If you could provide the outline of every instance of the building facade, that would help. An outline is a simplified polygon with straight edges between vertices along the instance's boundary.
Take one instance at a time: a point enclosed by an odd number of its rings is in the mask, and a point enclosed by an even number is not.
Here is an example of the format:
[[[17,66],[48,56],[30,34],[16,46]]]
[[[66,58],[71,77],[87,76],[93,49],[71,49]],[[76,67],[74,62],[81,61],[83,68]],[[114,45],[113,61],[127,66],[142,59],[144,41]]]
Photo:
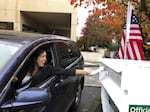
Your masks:
[[[76,41],[77,19],[77,9],[76,9],[72,6],[70,4],[68,0],[1,0],[0,7],[0,29],[4,29],[11,30],[19,31],[32,32],[41,33],[56,34],[66,36],[72,39],[72,40]]]

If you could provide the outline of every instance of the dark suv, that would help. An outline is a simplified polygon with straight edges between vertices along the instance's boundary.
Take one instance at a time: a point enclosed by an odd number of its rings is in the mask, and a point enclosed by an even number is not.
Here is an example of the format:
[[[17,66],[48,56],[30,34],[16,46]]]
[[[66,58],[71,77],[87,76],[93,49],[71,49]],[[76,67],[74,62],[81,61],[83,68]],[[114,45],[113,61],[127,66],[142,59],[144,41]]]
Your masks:
[[[31,55],[38,49],[44,47],[47,49],[47,63],[58,67],[62,67],[66,69],[71,68],[78,68],[83,69],[84,61],[82,56],[75,42],[67,38],[61,36],[53,35],[36,34],[19,32],[1,30],[0,33],[0,112],[66,112],[71,107],[75,109],[79,104],[81,96],[82,91],[84,86],[84,76],[82,75],[79,76],[55,75],[50,76],[33,87],[30,87],[17,93],[18,88],[20,83],[17,81],[15,82],[13,81],[14,77],[24,77],[24,73],[26,69],[26,64]]]

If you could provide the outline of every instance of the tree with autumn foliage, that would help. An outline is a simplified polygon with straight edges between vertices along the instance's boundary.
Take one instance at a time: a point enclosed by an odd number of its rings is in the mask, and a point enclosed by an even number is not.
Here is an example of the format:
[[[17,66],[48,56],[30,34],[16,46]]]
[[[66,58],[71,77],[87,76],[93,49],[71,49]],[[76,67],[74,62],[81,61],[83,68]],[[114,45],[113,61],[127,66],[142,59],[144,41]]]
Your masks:
[[[106,46],[109,45],[105,43],[109,43],[110,39],[111,41],[111,36],[109,35],[108,34],[107,30],[104,30],[108,28],[107,27],[101,24],[99,24],[99,17],[95,14],[96,15],[92,15],[88,17],[85,24],[86,26],[83,28],[81,33],[83,36],[82,35],[78,41],[78,43],[82,49],[83,50],[89,50],[87,49],[91,46],[102,44],[104,45],[102,46]]]
[[[107,6],[108,4],[107,9],[102,8],[101,10],[97,8],[93,11],[93,15],[89,16],[86,21],[85,26],[82,31],[82,35],[84,36],[80,37],[80,38],[78,42],[81,47],[85,50],[89,48],[88,47],[95,45],[100,45],[100,46],[109,48],[110,50],[114,50],[112,46],[114,46],[114,43],[112,43],[113,38],[114,39],[118,41],[120,40],[121,32],[122,32],[122,28],[124,24],[124,20],[125,10],[124,6],[118,2],[109,2],[108,1]],[[102,4],[103,6],[105,5],[103,4]]]
[[[79,7],[83,6],[86,8],[90,7],[88,6],[93,6],[93,10],[89,12],[93,12],[93,14],[95,14],[100,15],[100,19],[101,21],[97,23],[99,23],[103,26],[105,25],[110,29],[105,29],[110,31],[106,31],[111,35],[112,32],[119,33],[116,35],[120,35],[119,34],[123,28],[122,27],[123,24],[125,23],[126,17],[127,14],[123,13],[127,10],[127,3],[128,1],[132,2],[133,6],[135,7],[134,12],[135,14],[138,18],[139,24],[142,32],[142,36],[144,40],[144,47],[143,45],[145,55],[147,59],[150,59],[150,0],[120,0],[120,2],[121,4],[116,3],[116,0],[70,0],[70,4],[75,7]],[[108,7],[104,9],[100,9],[100,4],[103,3],[101,2],[106,3],[102,5],[108,5]],[[82,36],[85,37],[80,40],[83,40],[87,38],[87,37]],[[86,29],[84,29],[83,32],[85,32]],[[112,16],[110,16],[114,14],[116,15]],[[100,14],[105,14],[103,15]],[[106,30],[104,33],[105,34]],[[124,7],[122,7],[123,5]],[[82,33],[84,34],[86,33]],[[125,11],[124,9],[125,8]],[[120,37],[121,39],[121,36]]]

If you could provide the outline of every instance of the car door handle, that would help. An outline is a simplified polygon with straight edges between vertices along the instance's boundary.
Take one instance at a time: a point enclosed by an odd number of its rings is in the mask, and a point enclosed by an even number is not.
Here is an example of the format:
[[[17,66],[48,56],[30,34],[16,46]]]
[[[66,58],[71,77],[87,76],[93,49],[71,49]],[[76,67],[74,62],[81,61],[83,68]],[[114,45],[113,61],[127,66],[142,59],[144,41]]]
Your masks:
[[[60,82],[63,82],[64,80],[65,79],[61,79]]]
[[[57,86],[61,85],[61,83],[65,80],[63,79],[62,79],[54,85],[56,86],[54,87],[59,87]]]
[[[55,87],[58,87],[59,85],[59,83],[57,83],[56,82]]]

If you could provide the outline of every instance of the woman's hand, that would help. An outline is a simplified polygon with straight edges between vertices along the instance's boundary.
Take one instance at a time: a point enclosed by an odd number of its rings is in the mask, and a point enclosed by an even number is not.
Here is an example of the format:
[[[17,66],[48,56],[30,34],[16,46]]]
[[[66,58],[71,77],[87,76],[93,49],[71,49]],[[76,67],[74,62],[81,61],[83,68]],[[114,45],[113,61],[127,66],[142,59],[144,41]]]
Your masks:
[[[12,81],[14,82],[18,81],[18,78],[15,76],[14,76]]]

